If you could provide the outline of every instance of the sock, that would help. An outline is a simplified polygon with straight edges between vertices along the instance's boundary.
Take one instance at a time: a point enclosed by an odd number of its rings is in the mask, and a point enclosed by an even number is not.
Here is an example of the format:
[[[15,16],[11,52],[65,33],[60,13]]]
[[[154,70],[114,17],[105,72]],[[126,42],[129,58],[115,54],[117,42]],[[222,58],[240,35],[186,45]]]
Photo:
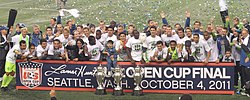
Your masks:
[[[5,84],[6,86],[4,87],[7,87],[10,83],[14,77],[10,75],[9,75],[7,79],[8,79]]]
[[[1,87],[6,87],[6,83],[8,79],[8,76],[5,74],[4,74]]]

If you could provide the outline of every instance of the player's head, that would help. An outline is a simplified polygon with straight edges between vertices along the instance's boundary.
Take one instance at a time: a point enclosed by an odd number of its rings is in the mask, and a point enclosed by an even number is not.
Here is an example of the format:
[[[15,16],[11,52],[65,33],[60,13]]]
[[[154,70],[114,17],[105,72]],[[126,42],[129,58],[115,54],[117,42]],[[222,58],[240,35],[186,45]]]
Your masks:
[[[230,57],[231,55],[231,50],[227,49],[229,50],[226,50],[225,54],[226,52],[226,57]]]
[[[22,28],[21,29],[21,34],[24,36],[26,36],[28,32],[28,28],[26,27]]]
[[[41,39],[40,42],[40,46],[41,44],[42,48],[46,48],[47,46],[47,40],[45,39]]]
[[[40,26],[36,24],[34,24],[33,27],[33,31],[35,34],[39,34],[40,30]]]
[[[187,40],[186,42],[185,40],[185,48],[188,53],[191,53],[191,40]]]
[[[119,38],[121,41],[125,41],[126,39],[126,34],[123,32],[119,34]]]
[[[233,20],[234,25],[238,25],[239,23],[239,19],[240,21],[239,17],[235,17]]]
[[[124,32],[124,26],[122,25],[118,25],[117,29],[117,33],[121,33]]]
[[[157,27],[155,26],[151,26],[150,29],[151,36],[156,36],[157,32]]]
[[[113,43],[115,43],[111,40],[108,40],[107,42],[107,46],[108,48],[112,48],[113,47]]]
[[[78,48],[82,48],[84,44],[84,41],[81,39],[77,39],[76,42],[76,44]]]
[[[70,34],[70,30],[68,28],[64,28],[63,33],[65,39],[67,39],[68,38]]]
[[[205,40],[208,40],[210,37],[210,32],[209,34],[206,30],[203,34]]]
[[[96,40],[94,36],[89,36],[88,38],[90,46],[91,45],[95,45],[96,44]]]
[[[177,31],[179,28],[182,28],[180,24],[181,23],[176,23],[174,26]]]
[[[169,25],[167,25],[166,28],[165,33],[166,31],[167,36],[172,36],[172,27]]]
[[[108,36],[112,36],[114,32],[114,28],[110,26],[108,27],[107,28]]]
[[[175,40],[171,40],[170,43],[170,47],[173,49],[175,49],[176,45],[177,47],[177,42]]]
[[[184,29],[180,27],[180,28],[177,29],[177,32],[178,36],[182,38],[185,37],[184,30]]]
[[[96,39],[100,39],[102,34],[101,30],[96,30]]]
[[[53,30],[52,32],[52,27],[48,26],[50,27],[46,27],[46,33],[48,34],[52,34]]]
[[[26,41],[25,40],[21,40],[19,43],[20,47],[21,50],[25,50],[27,48]]]
[[[148,26],[150,27],[155,25],[153,20],[148,20]]]
[[[10,29],[6,26],[0,26],[0,33],[1,33],[5,35],[7,34],[7,30]]]
[[[136,30],[133,31],[134,37],[135,39],[139,39],[139,37],[140,33]]]
[[[195,43],[198,43],[199,41],[199,35],[200,34],[197,33],[193,34],[193,39]]]
[[[79,39],[80,37],[80,32],[77,30],[76,29],[73,33],[74,40],[75,39]]]
[[[60,47],[60,42],[61,44],[60,40],[56,39],[53,41],[53,45],[55,49],[59,49]]]
[[[194,23],[194,27],[195,29],[199,29],[201,26],[201,22],[199,21],[195,21]]]
[[[50,20],[50,24],[53,25],[57,24],[56,23],[56,18],[54,17],[53,16]]]
[[[189,27],[187,27],[185,31],[186,32],[186,36],[189,37],[193,36],[192,35],[192,29]]]
[[[157,44],[157,49],[161,51],[163,47],[163,42],[161,41],[157,41],[156,46]]]
[[[35,46],[33,43],[30,43],[29,48],[30,52],[34,52],[36,47]]]
[[[87,37],[91,36],[90,35],[90,29],[88,27],[84,27],[83,30],[84,35]]]
[[[249,33],[248,29],[244,28],[242,30],[242,35],[245,39],[247,37]]]
[[[188,94],[185,94],[183,95],[178,99],[183,100],[192,100],[192,96]]]

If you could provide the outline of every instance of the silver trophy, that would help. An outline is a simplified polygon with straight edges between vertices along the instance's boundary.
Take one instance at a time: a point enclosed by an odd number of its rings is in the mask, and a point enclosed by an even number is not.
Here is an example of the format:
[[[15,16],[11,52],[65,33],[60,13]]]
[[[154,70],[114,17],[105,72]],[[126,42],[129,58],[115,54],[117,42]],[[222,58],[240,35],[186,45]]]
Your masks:
[[[106,89],[104,87],[104,82],[105,74],[104,67],[103,67],[100,65],[99,65],[96,70],[97,70],[95,74],[97,83],[98,85],[96,89],[96,95],[102,95],[106,94]]]
[[[133,94],[131,94],[135,96],[139,96],[143,95],[143,92],[141,87],[139,86],[141,82],[143,77],[144,69],[137,65],[136,69],[135,67],[134,70],[134,75],[133,73],[134,80],[136,85],[133,91]]]
[[[114,70],[113,79],[114,77],[114,82],[116,85],[113,91],[113,95],[118,96],[124,95],[123,92],[123,90],[121,84],[122,79],[123,75],[122,70],[123,72],[122,68],[121,68],[118,66],[112,70]]]

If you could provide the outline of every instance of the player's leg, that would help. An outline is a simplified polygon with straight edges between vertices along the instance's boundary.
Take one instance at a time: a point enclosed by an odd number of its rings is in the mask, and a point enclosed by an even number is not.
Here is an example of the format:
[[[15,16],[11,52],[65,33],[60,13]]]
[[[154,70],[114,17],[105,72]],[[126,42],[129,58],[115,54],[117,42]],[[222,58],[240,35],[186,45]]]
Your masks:
[[[6,61],[5,68],[5,72],[7,73],[4,74],[2,83],[1,87],[5,92],[6,90],[6,89],[11,81],[12,81],[14,75],[16,70],[16,68],[15,64],[14,64],[10,62]]]

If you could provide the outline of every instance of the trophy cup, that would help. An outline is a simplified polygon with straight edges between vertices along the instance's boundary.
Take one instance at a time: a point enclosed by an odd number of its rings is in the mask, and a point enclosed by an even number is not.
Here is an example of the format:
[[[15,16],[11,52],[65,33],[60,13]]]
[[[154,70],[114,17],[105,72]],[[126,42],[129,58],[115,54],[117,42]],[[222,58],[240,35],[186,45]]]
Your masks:
[[[124,95],[123,92],[123,90],[121,84],[123,73],[122,74],[122,69],[121,68],[117,66],[118,67],[114,68],[114,74],[113,75],[114,81],[116,84],[116,86],[113,90],[113,95],[118,96]]]
[[[137,65],[136,69],[135,67],[134,70],[134,75],[133,75],[135,82],[136,85],[133,91],[133,94],[131,94],[135,96],[139,96],[143,95],[143,92],[141,87],[139,86],[142,80],[144,71],[143,72],[143,68],[142,68]]]
[[[104,83],[103,84],[105,76],[104,68],[100,65],[97,67],[97,71],[95,75],[96,76],[96,80],[98,85],[96,89],[96,95],[102,95],[106,94],[106,91],[103,85]]]

